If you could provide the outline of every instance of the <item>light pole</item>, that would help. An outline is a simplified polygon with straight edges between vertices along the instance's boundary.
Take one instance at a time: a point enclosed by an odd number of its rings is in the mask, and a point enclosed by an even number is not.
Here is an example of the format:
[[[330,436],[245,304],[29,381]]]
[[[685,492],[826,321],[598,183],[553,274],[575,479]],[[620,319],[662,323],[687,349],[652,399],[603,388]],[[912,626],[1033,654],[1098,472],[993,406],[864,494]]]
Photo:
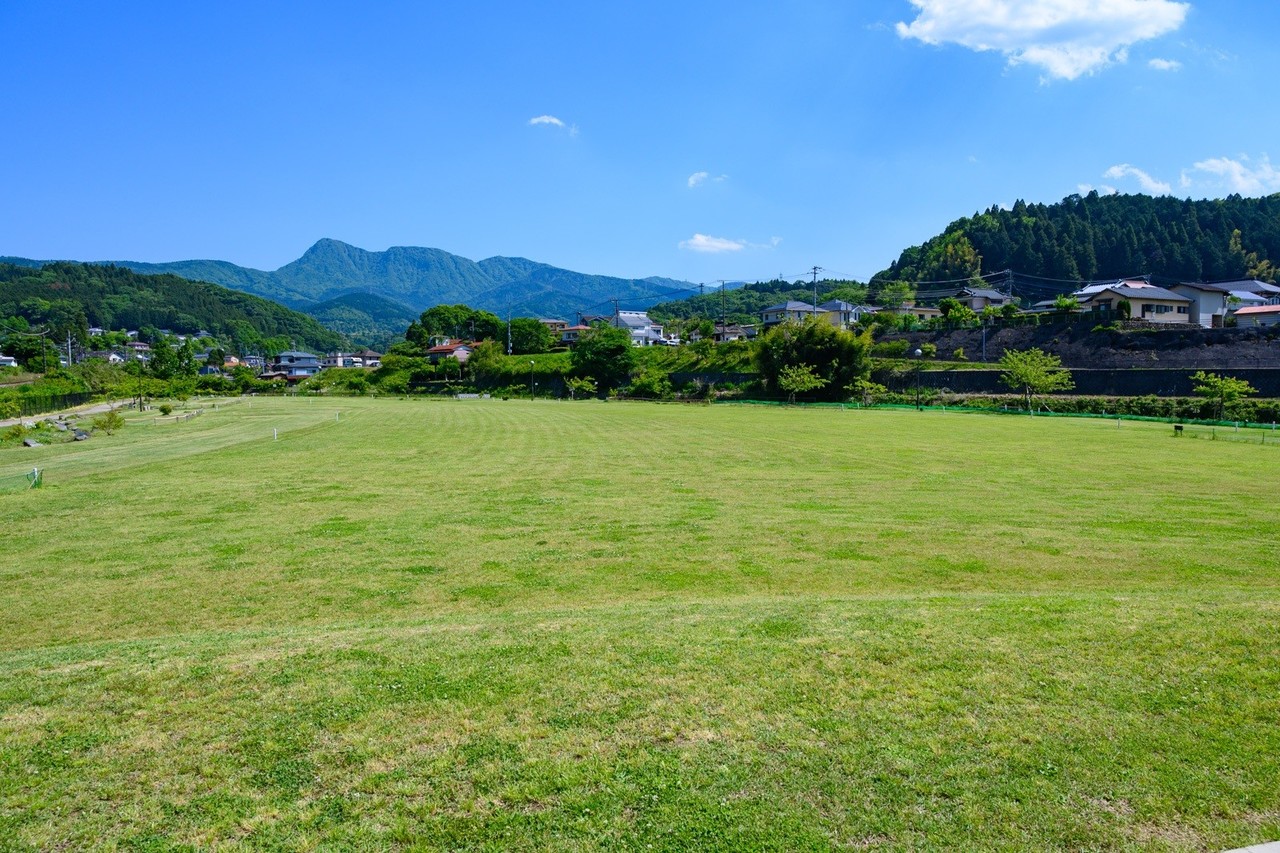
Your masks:
[[[921,360],[923,354],[922,349],[918,348],[914,350],[914,356],[916,360],[916,405],[917,411],[921,411],[921,368],[922,364]]]
[[[530,397],[532,401],[534,397],[534,371],[535,361],[530,359]]]

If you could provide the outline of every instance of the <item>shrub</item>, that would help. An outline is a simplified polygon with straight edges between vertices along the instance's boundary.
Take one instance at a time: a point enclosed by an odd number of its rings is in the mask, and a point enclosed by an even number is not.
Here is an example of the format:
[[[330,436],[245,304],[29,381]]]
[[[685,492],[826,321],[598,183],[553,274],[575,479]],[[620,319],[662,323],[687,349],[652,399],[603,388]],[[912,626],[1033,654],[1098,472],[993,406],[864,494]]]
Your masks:
[[[91,421],[92,428],[96,431],[101,431],[109,435],[124,427],[125,424],[124,419],[117,410],[112,409],[95,418]]]
[[[159,410],[162,416],[166,416],[170,415],[173,411],[173,406],[167,403],[159,405]]]
[[[953,352],[953,359],[957,361],[966,361],[968,360],[963,347],[957,347]]]

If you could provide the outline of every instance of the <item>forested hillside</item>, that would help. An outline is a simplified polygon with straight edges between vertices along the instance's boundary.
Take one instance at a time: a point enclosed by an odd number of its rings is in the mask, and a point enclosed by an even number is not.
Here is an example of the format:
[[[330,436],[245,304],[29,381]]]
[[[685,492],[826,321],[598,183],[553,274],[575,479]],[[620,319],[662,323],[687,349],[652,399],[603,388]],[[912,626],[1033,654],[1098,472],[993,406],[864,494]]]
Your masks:
[[[633,279],[579,273],[520,258],[494,257],[477,262],[439,249],[407,246],[393,247],[381,252],[369,251],[332,239],[320,239],[298,259],[274,271],[261,271],[218,260],[193,260],[162,263],[116,261],[112,264],[148,274],[169,273],[190,279],[209,282],[268,298],[299,310],[355,292],[374,293],[421,311],[438,304],[464,303],[500,314],[574,318],[577,312],[599,310],[608,300],[646,300],[686,290],[689,283],[656,277]],[[11,257],[10,263],[40,266],[40,262]]]
[[[1020,200],[1007,210],[997,207],[953,222],[941,235],[903,251],[897,261],[876,276],[875,281],[903,280],[910,282],[949,280],[1009,269],[1021,274],[1072,281],[1117,278],[1146,274],[1186,281],[1206,281],[1251,278],[1276,281],[1275,263],[1280,260],[1280,194],[1262,198],[1243,198],[1235,194],[1225,199],[1197,201],[1139,195],[1100,195],[1093,191],[1086,196],[1073,195],[1056,204],[1028,204]]]
[[[392,343],[404,339],[405,329],[419,317],[418,313],[399,303],[371,293],[356,292],[344,295],[331,300],[306,307],[303,311],[328,328],[340,332],[358,345],[372,347],[378,350],[386,350]]]
[[[260,350],[266,338],[284,338],[296,345],[323,352],[343,346],[343,336],[318,324],[317,320],[261,298],[203,282],[190,281],[173,275],[143,275],[121,267],[58,262],[35,268],[0,263],[0,318],[18,317],[51,330],[54,339],[63,340],[68,333],[87,345],[89,327],[96,326],[111,330],[151,327],[184,333],[206,330],[243,352]]]

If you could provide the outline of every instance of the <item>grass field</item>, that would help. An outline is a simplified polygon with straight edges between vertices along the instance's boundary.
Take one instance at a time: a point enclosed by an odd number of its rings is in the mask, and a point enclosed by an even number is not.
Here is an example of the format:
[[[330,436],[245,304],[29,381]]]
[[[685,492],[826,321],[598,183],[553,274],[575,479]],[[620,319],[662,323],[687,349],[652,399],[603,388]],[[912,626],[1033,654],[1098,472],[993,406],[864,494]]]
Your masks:
[[[1280,541],[1275,521],[1280,447],[1173,439],[1166,425],[906,412],[512,401],[251,400],[181,423],[143,423],[82,443],[0,451],[0,480],[43,466],[45,488],[0,494],[0,849],[739,849],[922,848],[1219,849],[1280,838]]]

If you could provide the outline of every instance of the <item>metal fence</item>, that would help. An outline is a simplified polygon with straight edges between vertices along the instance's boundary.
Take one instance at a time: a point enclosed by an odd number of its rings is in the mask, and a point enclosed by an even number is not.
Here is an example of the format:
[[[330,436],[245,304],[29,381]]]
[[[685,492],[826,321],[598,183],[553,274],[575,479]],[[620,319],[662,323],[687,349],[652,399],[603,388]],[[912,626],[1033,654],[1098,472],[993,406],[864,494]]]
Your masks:
[[[19,417],[26,417],[87,404],[92,401],[93,394],[88,392],[53,395],[20,395],[15,399],[19,406]]]

